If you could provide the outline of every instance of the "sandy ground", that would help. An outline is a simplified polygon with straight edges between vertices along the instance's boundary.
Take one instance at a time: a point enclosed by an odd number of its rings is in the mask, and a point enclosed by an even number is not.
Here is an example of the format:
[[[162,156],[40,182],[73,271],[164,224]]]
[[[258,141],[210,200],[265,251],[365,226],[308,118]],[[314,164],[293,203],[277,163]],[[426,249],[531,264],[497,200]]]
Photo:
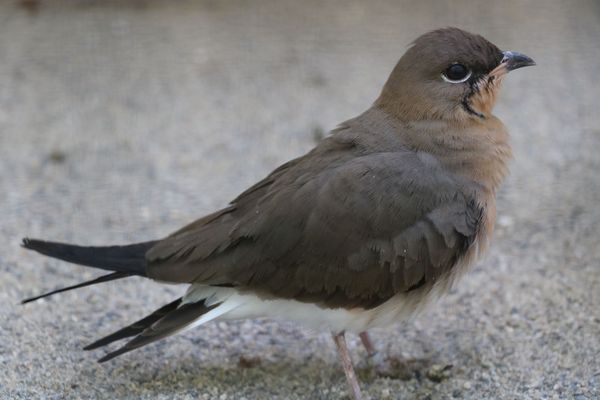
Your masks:
[[[26,296],[97,275],[95,271],[46,259],[18,248],[23,235],[92,244],[131,242],[163,236],[190,220],[223,205],[277,165],[310,149],[321,134],[368,107],[408,42],[429,29],[453,25],[481,33],[503,48],[529,53],[540,65],[510,75],[496,111],[512,131],[515,156],[510,177],[499,196],[499,222],[491,252],[448,297],[414,320],[372,333],[393,368],[385,375],[371,371],[356,338],[349,339],[365,392],[370,398],[435,399],[600,399],[600,116],[597,99],[600,64],[600,6],[594,1],[493,2],[463,1],[290,2],[86,1],[44,1],[36,11],[16,7],[13,1],[0,2],[0,398],[257,399],[344,399],[347,386],[328,333],[310,332],[285,322],[261,321],[215,323],[160,342],[102,365],[95,362],[104,352],[85,353],[80,348],[180,295],[185,287],[161,285],[135,278],[73,292],[36,304],[21,306],[17,302]]]

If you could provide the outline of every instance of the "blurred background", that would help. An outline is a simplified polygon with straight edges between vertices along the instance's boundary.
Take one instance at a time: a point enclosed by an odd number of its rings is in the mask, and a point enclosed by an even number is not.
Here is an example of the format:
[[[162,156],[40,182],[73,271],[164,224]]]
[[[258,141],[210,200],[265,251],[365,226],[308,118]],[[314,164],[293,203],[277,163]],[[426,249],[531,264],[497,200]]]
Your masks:
[[[23,235],[90,244],[133,242],[161,237],[193,219],[220,207],[281,163],[304,153],[339,123],[360,113],[372,103],[398,58],[418,35],[438,27],[455,26],[481,34],[503,49],[520,51],[534,58],[539,66],[513,72],[506,80],[496,113],[511,130],[515,156],[510,175],[499,196],[499,216],[495,240],[487,257],[444,300],[414,320],[372,333],[392,369],[381,375],[369,369],[355,337],[349,342],[366,394],[372,398],[435,399],[600,399],[600,174],[600,116],[598,109],[600,58],[600,2],[591,1],[277,1],[7,0],[0,3],[0,398],[68,398],[333,399],[346,397],[346,384],[328,333],[310,332],[286,322],[254,321],[209,324],[101,365],[94,362],[103,352],[85,353],[80,348],[181,295],[185,287],[164,286],[134,278],[63,294],[37,304],[18,306],[19,299],[98,275],[94,271],[54,261],[24,251],[18,246]]]

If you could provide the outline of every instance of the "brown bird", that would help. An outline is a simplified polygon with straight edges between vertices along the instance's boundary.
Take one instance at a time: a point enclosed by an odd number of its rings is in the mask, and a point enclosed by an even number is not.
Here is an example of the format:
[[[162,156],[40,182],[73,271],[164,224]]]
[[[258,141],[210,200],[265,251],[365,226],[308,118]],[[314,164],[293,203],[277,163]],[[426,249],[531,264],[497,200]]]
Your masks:
[[[229,205],[190,224],[160,240],[123,246],[87,247],[24,238],[23,247],[61,260],[114,272],[96,279],[33,298],[26,302],[66,290],[134,275],[164,282],[189,284],[186,294],[148,316],[86,347],[87,351],[132,336],[126,344],[101,358],[102,362],[185,329],[199,326],[211,320],[265,317],[286,318],[307,326],[332,331],[354,399],[362,397],[343,335],[347,332],[359,333],[369,353],[375,352],[366,332],[372,327],[389,325],[404,320],[447,291],[488,246],[496,217],[495,194],[506,173],[511,151],[505,126],[491,113],[502,81],[508,71],[535,64],[532,59],[522,54],[499,49],[484,38],[452,27],[429,32],[417,39],[398,62],[375,103],[359,116],[343,123],[308,153],[284,164],[233,200]]]

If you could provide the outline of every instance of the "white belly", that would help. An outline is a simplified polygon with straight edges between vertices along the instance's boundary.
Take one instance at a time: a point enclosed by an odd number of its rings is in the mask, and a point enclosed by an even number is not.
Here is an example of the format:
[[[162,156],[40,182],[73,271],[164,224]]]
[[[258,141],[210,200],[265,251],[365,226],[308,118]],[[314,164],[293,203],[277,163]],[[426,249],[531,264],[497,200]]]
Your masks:
[[[400,293],[379,306],[368,310],[360,308],[351,309],[337,308],[323,308],[314,304],[285,299],[266,299],[249,293],[240,293],[234,288],[214,287],[197,284],[192,284],[183,298],[184,303],[203,301],[208,306],[220,304],[189,325],[187,329],[196,327],[214,319],[223,320],[257,318],[281,319],[295,322],[308,328],[320,331],[328,330],[335,332],[344,331],[358,333],[376,327],[387,326],[407,319],[415,315],[450,289],[455,281],[466,272],[468,266],[478,258],[481,249],[479,245],[480,241],[476,241],[459,265],[455,266],[448,275],[443,277],[432,286],[425,287],[406,293]]]
[[[336,308],[323,308],[313,304],[283,299],[266,299],[250,294],[241,294],[233,288],[221,288],[198,285],[192,285],[184,297],[184,302],[196,302],[205,298],[205,305],[221,304],[191,324],[190,328],[198,326],[214,319],[223,320],[258,318],[280,319],[294,322],[311,329],[319,331],[348,332],[359,333],[371,328],[385,326],[405,320],[418,313],[429,303],[432,298],[437,298],[441,293],[434,287],[426,297],[419,290],[406,294],[399,294],[376,308],[367,310],[359,308],[352,309]]]

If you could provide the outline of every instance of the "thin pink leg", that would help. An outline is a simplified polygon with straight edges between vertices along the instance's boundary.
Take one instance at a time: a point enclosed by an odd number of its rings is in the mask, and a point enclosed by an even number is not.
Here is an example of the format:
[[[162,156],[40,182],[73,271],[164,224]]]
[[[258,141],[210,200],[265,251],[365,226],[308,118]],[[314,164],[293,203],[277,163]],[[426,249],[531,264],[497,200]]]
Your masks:
[[[355,372],[353,367],[352,362],[347,346],[344,334],[344,332],[336,334],[332,332],[333,339],[335,343],[342,362],[342,364],[350,390],[355,400],[362,400],[362,395]]]
[[[359,336],[367,352],[369,359],[377,354],[377,350],[373,344],[369,335],[367,331],[366,331],[359,333]]]

